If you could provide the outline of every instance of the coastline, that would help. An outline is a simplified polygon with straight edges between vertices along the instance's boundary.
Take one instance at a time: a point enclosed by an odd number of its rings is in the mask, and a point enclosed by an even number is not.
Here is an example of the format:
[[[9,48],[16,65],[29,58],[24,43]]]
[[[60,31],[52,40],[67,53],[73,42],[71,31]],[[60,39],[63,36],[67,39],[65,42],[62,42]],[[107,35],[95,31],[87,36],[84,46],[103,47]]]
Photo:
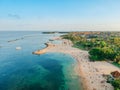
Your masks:
[[[77,62],[77,64],[75,68],[75,71],[81,79],[83,88],[85,90],[114,90],[114,88],[108,83],[106,83],[106,79],[101,75],[105,74],[109,74],[112,70],[113,71],[117,70],[120,71],[119,68],[115,67],[112,65],[106,62],[90,62],[89,59],[89,55],[87,51],[85,51],[72,47],[72,45],[73,45],[71,41],[63,39],[62,40],[61,38],[62,42],[63,43],[59,44],[46,43],[47,47],[41,50],[38,50],[33,53],[34,54],[38,54],[36,55],[43,54],[49,52],[59,52],[67,54],[70,54]],[[106,67],[102,67],[101,69],[101,65],[107,65]]]

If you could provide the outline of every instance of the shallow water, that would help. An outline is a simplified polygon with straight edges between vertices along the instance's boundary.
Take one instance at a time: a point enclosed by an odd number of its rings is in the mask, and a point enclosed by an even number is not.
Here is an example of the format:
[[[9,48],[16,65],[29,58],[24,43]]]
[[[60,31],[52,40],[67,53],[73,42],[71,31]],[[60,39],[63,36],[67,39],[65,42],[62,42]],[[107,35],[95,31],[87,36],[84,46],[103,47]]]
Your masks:
[[[79,77],[75,74],[74,69],[75,64],[76,66],[76,61],[69,55],[61,53],[48,53],[40,55],[33,55],[32,52],[38,49],[41,49],[45,47],[44,43],[49,41],[50,38],[61,35],[59,34],[43,34],[40,32],[0,32],[0,47],[1,45],[0,52],[0,90],[81,90],[80,82]],[[17,47],[18,47],[19,46],[23,49],[19,50],[14,49]],[[17,40],[12,42],[7,42],[10,40]]]

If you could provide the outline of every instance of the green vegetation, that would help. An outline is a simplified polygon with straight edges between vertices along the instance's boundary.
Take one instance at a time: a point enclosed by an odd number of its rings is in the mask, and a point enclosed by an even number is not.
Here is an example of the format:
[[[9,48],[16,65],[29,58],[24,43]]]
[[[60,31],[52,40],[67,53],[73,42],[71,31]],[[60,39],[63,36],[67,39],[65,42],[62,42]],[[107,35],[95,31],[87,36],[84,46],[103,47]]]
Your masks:
[[[61,36],[65,39],[68,39],[72,41],[74,45],[73,46],[77,48],[83,49],[84,50],[88,50],[90,55],[90,59],[93,61],[106,60],[110,61],[109,60],[117,64],[113,64],[115,65],[120,64],[120,32],[73,32],[69,33],[65,35]]]
[[[119,64],[115,62],[112,63],[112,64],[120,68],[120,64]]]
[[[112,64],[120,68],[120,32],[73,32],[69,33],[66,35],[61,36],[65,39],[68,39],[72,41],[74,45],[72,46],[74,47],[85,50],[88,50],[90,55],[90,60],[93,61],[101,61],[106,60],[112,62]],[[115,90],[120,90],[120,79],[113,79],[110,83],[114,86]]]
[[[90,57],[90,59],[95,61],[96,60],[112,60],[112,62],[117,54],[112,48],[106,47],[102,47],[104,48],[94,48],[89,51]]]
[[[114,87],[115,90],[120,90],[120,79],[115,79],[117,80],[113,80],[111,83]]]
[[[115,60],[114,58],[115,62],[117,62],[120,66],[120,54],[116,55]]]
[[[120,78],[116,79],[114,79],[109,76],[108,77],[107,82],[110,83],[111,83],[111,84],[114,88],[114,90],[120,90]]]

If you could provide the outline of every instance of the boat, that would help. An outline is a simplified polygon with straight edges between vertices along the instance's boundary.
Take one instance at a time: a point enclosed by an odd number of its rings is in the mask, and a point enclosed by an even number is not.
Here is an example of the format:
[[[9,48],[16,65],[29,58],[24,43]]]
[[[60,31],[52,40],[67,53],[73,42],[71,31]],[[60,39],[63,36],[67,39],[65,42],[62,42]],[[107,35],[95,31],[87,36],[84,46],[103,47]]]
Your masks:
[[[21,50],[23,48],[19,47],[16,47],[16,50]]]

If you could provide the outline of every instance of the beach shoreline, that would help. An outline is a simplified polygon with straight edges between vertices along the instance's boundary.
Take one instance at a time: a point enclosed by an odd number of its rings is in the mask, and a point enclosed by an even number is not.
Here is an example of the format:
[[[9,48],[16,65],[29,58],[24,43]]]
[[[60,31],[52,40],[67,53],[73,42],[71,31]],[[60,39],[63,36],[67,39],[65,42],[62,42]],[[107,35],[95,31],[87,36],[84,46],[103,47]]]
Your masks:
[[[81,79],[83,88],[83,90],[114,90],[114,88],[110,85],[112,84],[107,83],[105,77],[104,79],[103,74],[109,74],[113,71],[118,70],[116,71],[120,71],[119,68],[116,67],[112,65],[107,62],[90,62],[89,57],[88,51],[84,51],[77,48],[72,47],[73,45],[71,41],[70,40],[62,39],[61,38],[62,42],[63,43],[59,44],[46,43],[46,48],[43,48],[45,49],[35,51],[33,54],[38,54],[36,55],[43,54],[49,52],[58,52],[68,54],[72,56],[77,62],[77,65],[75,67],[75,71]]]

